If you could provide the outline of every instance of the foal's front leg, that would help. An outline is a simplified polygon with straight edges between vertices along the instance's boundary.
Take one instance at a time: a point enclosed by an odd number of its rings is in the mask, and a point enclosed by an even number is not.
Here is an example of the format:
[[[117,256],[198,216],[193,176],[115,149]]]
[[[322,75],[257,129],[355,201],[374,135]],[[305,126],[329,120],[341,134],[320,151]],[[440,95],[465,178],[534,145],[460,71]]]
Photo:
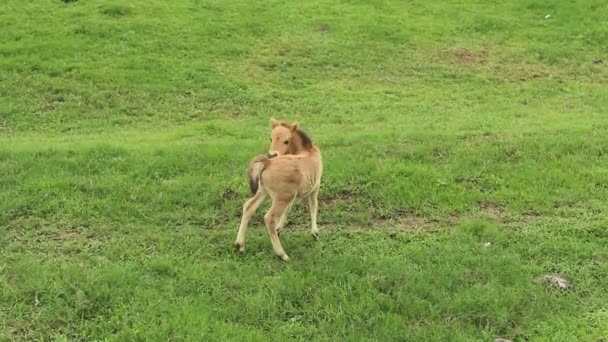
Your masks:
[[[245,237],[249,222],[257,209],[261,204],[266,196],[265,192],[260,188],[256,194],[246,202],[243,206],[243,212],[241,221],[237,236],[235,243],[235,248],[240,252],[244,252],[245,248]]]
[[[316,239],[319,239],[319,231],[317,225],[318,198],[318,195],[319,191],[317,188],[314,192],[309,195],[308,199],[309,209],[311,217],[311,232],[312,236]]]

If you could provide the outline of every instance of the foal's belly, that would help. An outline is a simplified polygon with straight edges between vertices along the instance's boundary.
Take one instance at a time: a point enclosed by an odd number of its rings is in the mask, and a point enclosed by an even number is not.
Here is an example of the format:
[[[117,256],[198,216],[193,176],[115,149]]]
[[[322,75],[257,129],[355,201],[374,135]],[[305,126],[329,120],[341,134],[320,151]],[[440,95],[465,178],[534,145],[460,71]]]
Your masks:
[[[317,174],[317,172],[313,172],[307,175],[303,175],[302,179],[302,183],[300,185],[298,193],[298,197],[305,197],[309,195],[318,189],[320,185],[320,175]]]

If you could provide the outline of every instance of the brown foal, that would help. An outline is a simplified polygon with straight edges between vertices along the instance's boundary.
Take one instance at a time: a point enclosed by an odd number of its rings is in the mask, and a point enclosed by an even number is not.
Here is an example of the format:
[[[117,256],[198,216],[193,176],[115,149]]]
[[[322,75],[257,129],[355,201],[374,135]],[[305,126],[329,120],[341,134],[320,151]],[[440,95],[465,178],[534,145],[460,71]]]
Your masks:
[[[275,254],[284,261],[288,262],[289,258],[282,246],[278,234],[283,227],[288,212],[297,197],[307,198],[311,219],[311,234],[316,238],[320,237],[317,225],[318,196],[323,167],[320,150],[312,142],[299,128],[297,123],[290,124],[271,119],[271,143],[268,155],[255,158],[249,165],[249,182],[253,195],[244,205],[242,217],[235,244],[238,251],[244,252],[246,230],[252,217],[267,195],[271,198],[272,204],[264,219]]]

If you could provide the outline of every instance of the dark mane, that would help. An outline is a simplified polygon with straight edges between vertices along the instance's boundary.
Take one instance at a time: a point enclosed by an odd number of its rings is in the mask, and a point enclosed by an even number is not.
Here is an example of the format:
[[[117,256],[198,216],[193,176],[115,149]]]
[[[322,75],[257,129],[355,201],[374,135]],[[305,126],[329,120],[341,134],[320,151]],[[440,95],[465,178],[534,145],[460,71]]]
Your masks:
[[[302,131],[298,129],[296,132],[300,138],[302,143],[302,146],[307,149],[312,148],[313,144],[311,139]]]
[[[302,145],[305,149],[309,149],[312,148],[313,144],[312,140],[308,137],[308,135],[299,129],[297,129],[296,132],[298,135],[302,143]],[[279,124],[284,127],[291,128],[289,124],[282,122]]]
[[[309,149],[313,147],[313,143],[311,139],[308,136],[308,135],[299,129],[298,130],[297,128],[296,133],[300,139],[302,144],[302,148]],[[287,123],[283,122],[278,123],[284,127],[292,129],[292,126]]]

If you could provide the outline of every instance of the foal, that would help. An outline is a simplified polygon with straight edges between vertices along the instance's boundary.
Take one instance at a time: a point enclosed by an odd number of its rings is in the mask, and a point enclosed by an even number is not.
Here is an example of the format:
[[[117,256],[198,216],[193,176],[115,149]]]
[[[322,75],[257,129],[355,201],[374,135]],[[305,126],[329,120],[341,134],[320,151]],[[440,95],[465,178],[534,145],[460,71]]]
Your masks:
[[[281,244],[278,233],[284,225],[287,213],[297,197],[304,197],[308,199],[309,208],[311,219],[311,234],[316,238],[320,237],[317,225],[318,195],[322,173],[322,162],[320,150],[312,142],[299,128],[297,123],[288,124],[271,119],[271,142],[268,157],[263,156],[255,158],[249,165],[249,184],[254,196],[243,205],[243,213],[235,245],[238,251],[243,252],[245,248],[245,236],[248,225],[252,217],[267,195],[272,199],[272,205],[264,218],[275,254],[284,261],[290,260]]]

